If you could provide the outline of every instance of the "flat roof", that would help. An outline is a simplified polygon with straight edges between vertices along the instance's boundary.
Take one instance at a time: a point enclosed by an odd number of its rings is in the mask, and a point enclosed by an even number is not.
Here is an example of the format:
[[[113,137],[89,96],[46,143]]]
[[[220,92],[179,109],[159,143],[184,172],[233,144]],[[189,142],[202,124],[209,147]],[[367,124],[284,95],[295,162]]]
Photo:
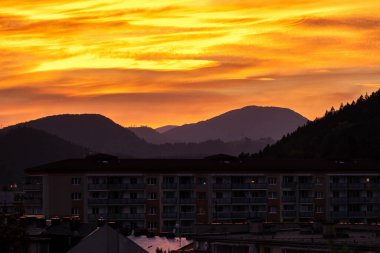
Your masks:
[[[199,159],[108,159],[101,159],[84,158],[80,159],[69,159],[46,164],[26,169],[25,172],[30,175],[45,174],[84,174],[88,173],[101,174],[145,173],[158,174],[184,174],[188,173],[203,174],[258,173],[280,173],[284,174],[289,173],[319,173],[323,174],[344,173],[380,173],[380,161],[347,161],[349,162],[309,159],[271,159],[235,160]]]

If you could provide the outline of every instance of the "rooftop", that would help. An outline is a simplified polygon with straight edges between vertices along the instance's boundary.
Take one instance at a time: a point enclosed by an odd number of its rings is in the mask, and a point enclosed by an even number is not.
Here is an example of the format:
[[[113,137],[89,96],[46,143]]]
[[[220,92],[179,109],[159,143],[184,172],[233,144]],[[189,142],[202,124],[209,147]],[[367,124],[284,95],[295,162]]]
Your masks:
[[[253,173],[297,173],[301,172],[306,173],[314,173],[312,172],[327,173],[367,172],[380,173],[380,161],[351,161],[347,162],[310,159],[256,159],[252,160],[212,159],[118,159],[112,156],[101,155],[78,159],[71,159],[54,162],[31,168],[25,170],[26,174],[63,173],[158,173],[232,173],[244,173],[248,172]]]

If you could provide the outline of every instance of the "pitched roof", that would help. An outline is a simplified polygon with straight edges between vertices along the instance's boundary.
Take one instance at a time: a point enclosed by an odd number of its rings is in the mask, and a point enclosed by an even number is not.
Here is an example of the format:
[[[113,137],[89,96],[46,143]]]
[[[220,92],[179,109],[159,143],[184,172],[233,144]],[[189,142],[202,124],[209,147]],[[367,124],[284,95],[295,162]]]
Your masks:
[[[85,252],[98,253],[148,253],[137,245],[116,231],[106,224],[105,225],[96,229],[90,234],[79,242],[77,245],[66,253],[81,253]]]

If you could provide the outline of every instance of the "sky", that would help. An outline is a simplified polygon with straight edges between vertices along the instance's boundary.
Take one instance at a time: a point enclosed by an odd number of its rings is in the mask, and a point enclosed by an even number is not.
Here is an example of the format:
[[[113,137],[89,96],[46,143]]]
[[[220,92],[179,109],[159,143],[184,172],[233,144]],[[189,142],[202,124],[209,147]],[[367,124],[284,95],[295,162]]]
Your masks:
[[[321,0],[317,1],[301,0],[292,1],[286,0],[224,0],[180,1],[158,0],[140,1],[118,0],[0,0],[0,127],[49,115],[69,113],[97,113],[102,114],[125,126],[147,125],[155,128],[167,124],[184,124],[206,119],[230,110],[250,105],[287,107],[312,120],[323,115],[327,109],[355,99],[362,94],[374,92],[380,88],[380,0]]]

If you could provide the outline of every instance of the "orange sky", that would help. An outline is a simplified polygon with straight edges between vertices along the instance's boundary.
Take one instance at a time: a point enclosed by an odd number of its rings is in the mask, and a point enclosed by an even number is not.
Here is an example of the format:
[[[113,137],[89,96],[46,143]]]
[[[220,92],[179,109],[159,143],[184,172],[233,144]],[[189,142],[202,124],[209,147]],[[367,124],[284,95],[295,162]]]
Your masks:
[[[162,0],[136,1],[114,0],[80,0],[76,1],[60,0],[0,0],[0,127],[48,115],[67,113],[100,113],[123,125],[147,125],[156,127],[167,124],[182,124],[202,120],[229,110],[249,105],[278,106],[290,108],[311,119],[322,115],[326,109],[380,88],[380,0],[326,0],[314,1],[302,0],[292,1],[284,0],[248,1],[230,0],[174,1]]]

